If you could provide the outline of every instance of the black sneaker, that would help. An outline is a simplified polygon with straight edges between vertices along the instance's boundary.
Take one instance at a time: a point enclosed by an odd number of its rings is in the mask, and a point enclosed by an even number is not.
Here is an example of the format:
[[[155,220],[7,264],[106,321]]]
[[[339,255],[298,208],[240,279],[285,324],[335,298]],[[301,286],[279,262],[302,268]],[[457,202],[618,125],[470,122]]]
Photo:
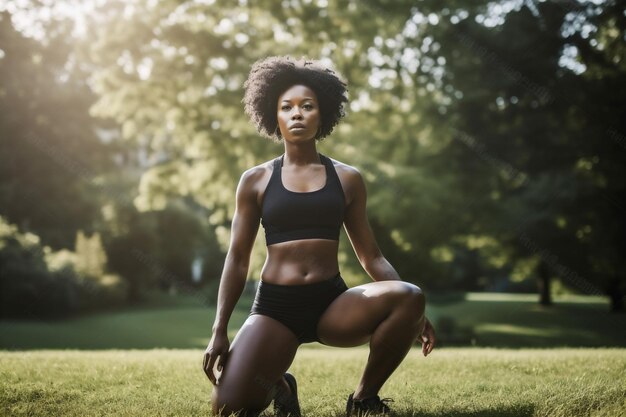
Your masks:
[[[295,377],[291,373],[287,372],[283,375],[291,392],[286,392],[283,390],[278,391],[274,399],[274,405],[275,417],[301,417],[301,412],[297,395],[297,385]]]
[[[346,407],[346,417],[350,417],[354,415],[357,417],[361,417],[377,415],[388,415],[391,411],[389,407],[385,402],[393,402],[394,400],[390,398],[385,398],[381,399],[378,395],[364,399],[353,399],[354,392],[349,395]]]

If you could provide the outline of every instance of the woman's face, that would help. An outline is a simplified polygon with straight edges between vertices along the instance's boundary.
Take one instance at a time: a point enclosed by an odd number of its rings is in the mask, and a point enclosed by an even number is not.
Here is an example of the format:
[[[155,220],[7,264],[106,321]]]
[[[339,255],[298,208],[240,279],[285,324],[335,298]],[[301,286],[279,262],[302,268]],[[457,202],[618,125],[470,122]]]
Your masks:
[[[282,137],[286,140],[309,140],[315,137],[320,123],[320,112],[316,94],[313,90],[304,85],[293,85],[281,94],[278,99],[277,118]]]

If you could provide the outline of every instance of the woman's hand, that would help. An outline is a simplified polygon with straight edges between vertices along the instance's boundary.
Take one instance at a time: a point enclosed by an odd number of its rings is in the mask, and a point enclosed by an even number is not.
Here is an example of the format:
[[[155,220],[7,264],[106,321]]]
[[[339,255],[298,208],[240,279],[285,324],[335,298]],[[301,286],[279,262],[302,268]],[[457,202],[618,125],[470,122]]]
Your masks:
[[[418,341],[422,344],[422,351],[424,356],[427,356],[433,349],[435,345],[436,341],[435,331],[434,328],[428,319],[424,317],[425,321],[425,325],[421,335],[418,337]]]
[[[219,356],[217,370],[221,373],[227,361],[230,345],[226,331],[215,331],[213,334],[204,354],[203,361],[203,370],[213,385],[217,385],[216,378],[214,374],[213,369],[216,360]]]

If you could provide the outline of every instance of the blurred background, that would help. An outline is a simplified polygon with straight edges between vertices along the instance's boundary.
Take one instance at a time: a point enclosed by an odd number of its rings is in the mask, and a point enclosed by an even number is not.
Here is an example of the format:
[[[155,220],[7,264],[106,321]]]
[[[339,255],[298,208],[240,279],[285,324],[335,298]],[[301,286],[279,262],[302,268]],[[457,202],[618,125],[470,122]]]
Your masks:
[[[322,60],[348,81],[350,102],[345,119],[317,150],[361,170],[367,182],[369,219],[382,252],[403,278],[426,290],[430,315],[444,345],[511,346],[626,346],[624,299],[626,292],[626,33],[626,12],[620,2],[593,0],[414,1],[298,0],[270,1],[197,1],[2,0],[0,8],[0,349],[202,347],[208,342],[235,204],[235,189],[242,171],[283,153],[283,146],[260,137],[242,110],[243,84],[254,61],[273,54]],[[232,335],[245,319],[266,254],[263,229],[258,230],[247,285],[231,321]],[[339,258],[341,272],[350,286],[370,282],[342,229]]]

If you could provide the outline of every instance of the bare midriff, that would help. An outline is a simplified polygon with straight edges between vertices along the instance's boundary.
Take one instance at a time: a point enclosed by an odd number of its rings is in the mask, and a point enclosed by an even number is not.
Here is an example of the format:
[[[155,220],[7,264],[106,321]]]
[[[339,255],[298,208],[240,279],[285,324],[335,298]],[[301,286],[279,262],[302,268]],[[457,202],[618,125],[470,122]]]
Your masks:
[[[310,284],[331,278],[339,272],[338,259],[338,241],[327,239],[301,239],[277,243],[267,246],[267,257],[262,269],[260,277],[264,282],[281,285],[295,285]]]

